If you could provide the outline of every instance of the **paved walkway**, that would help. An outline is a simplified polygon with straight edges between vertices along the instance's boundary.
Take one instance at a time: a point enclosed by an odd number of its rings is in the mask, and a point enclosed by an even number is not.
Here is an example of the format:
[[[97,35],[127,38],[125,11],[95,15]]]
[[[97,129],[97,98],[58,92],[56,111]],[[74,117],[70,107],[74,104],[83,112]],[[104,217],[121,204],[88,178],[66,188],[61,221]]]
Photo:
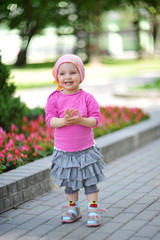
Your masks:
[[[102,224],[100,227],[92,228],[85,227],[86,221],[87,202],[82,189],[80,192],[80,203],[83,216],[80,220],[72,224],[62,224],[60,220],[60,216],[63,210],[61,210],[61,206],[66,204],[63,189],[56,189],[19,206],[17,209],[13,209],[0,215],[0,240],[40,240],[57,240],[61,239],[66,240],[82,239],[87,240],[107,240],[159,240],[160,238],[160,146],[160,139],[159,139],[147,145],[108,164],[105,169],[106,181],[99,184],[100,191],[99,196],[99,206],[107,208],[107,213],[102,215]]]

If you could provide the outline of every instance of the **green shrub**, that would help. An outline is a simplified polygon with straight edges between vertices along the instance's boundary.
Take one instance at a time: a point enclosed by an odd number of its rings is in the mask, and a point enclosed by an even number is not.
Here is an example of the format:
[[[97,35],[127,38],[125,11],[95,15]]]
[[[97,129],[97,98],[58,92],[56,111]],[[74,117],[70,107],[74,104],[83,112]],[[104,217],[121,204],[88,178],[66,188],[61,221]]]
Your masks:
[[[0,57],[0,126],[3,127],[4,130],[9,131],[11,127],[12,122],[13,123],[18,126],[21,127],[22,122],[22,118],[24,114],[24,111],[25,105],[21,102],[19,97],[14,97],[14,95],[16,88],[14,84],[10,82],[9,81],[10,72],[6,65],[4,65],[1,61],[1,55]]]
[[[44,116],[45,114],[45,112],[43,108],[38,107],[31,109],[26,106],[25,108],[24,115],[25,116],[29,119],[27,120],[36,119],[37,119],[40,114]]]

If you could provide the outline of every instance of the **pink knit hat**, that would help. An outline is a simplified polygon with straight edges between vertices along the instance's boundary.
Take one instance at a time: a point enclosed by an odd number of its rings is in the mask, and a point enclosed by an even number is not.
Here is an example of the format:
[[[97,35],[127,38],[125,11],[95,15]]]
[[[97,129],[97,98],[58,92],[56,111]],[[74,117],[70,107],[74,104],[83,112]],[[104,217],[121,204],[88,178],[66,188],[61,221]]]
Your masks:
[[[56,81],[58,82],[58,70],[61,64],[66,63],[70,63],[74,64],[77,68],[79,72],[80,76],[81,83],[84,79],[85,74],[84,71],[84,66],[82,60],[76,55],[70,54],[66,54],[59,58],[55,64],[54,69],[53,67],[52,73]]]

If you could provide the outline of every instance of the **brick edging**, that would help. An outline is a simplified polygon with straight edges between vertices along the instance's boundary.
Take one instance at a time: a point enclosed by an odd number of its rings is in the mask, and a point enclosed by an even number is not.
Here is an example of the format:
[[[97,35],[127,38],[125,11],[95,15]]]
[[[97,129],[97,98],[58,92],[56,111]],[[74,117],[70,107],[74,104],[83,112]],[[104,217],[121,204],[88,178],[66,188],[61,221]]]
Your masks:
[[[98,146],[102,149],[102,153],[106,162],[108,162],[116,159],[117,158],[137,149],[138,148],[160,137],[160,113],[156,114],[152,114],[151,118],[149,119],[132,126],[122,129],[111,134],[98,138],[96,142]]]

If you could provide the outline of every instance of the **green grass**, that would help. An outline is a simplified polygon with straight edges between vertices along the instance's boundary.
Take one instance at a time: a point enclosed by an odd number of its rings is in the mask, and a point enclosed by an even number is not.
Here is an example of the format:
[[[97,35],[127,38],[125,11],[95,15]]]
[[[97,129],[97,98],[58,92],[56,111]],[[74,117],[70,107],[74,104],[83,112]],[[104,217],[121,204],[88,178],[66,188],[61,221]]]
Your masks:
[[[54,64],[54,62],[48,62],[44,63],[37,63],[27,64],[24,66],[19,68],[14,66],[15,65],[9,65],[9,67],[11,71],[11,81],[14,82],[17,88],[18,89],[22,89],[33,88],[42,87],[51,86],[53,82],[52,71]]]
[[[33,88],[38,87],[51,86],[53,81],[52,72],[52,68],[34,68],[32,69],[28,68],[24,68],[22,69],[12,69],[11,72],[11,78],[12,80],[15,84],[17,88],[18,89]]]
[[[146,70],[159,70],[160,68],[160,59],[147,59],[129,60],[115,60],[106,58],[102,58],[102,63],[106,65],[110,70],[112,74],[112,77],[114,77],[131,76],[139,74],[139,72]]]
[[[45,68],[43,69],[48,68],[52,68],[53,67],[55,62],[46,62],[42,63],[34,63],[26,64],[25,66],[21,67],[20,68],[13,65],[7,65],[12,69],[38,69]]]
[[[109,77],[116,78],[136,75],[145,70],[159,70],[160,68],[160,60],[158,59],[136,60],[114,60],[106,58],[102,58],[102,64],[100,65],[100,69],[98,69],[98,65],[87,64],[85,65],[86,77],[87,75],[86,81],[93,83],[92,82],[93,77],[97,76],[97,71],[98,73],[98,77],[105,78],[111,78]],[[52,69],[54,65],[54,62],[45,62],[47,63],[27,64],[26,66],[19,68],[17,68],[11,65],[9,66],[11,70],[11,81],[13,81],[18,89],[32,88],[39,87],[52,86],[53,80],[52,73]]]
[[[141,90],[160,90],[160,79],[156,79],[155,81],[145,84],[141,86],[137,86],[136,89]]]

